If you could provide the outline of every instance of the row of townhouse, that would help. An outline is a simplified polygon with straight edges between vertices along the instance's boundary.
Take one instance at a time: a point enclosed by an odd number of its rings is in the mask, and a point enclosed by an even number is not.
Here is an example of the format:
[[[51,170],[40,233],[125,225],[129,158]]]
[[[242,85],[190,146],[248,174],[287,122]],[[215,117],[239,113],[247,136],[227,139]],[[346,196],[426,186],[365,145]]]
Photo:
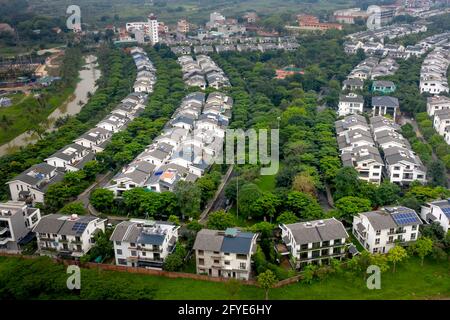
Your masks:
[[[205,90],[207,86],[218,90],[224,87],[229,87],[230,83],[223,71],[209,56],[203,55],[197,56],[195,60],[192,56],[184,55],[178,58],[178,63],[181,65],[183,73],[183,79],[188,86],[199,87],[203,90]]]
[[[408,36],[406,35],[422,33],[427,31],[426,25],[420,24],[393,24],[386,26],[370,30],[350,34],[345,38],[355,41],[370,41],[381,40],[386,38],[393,39]]]
[[[439,94],[443,92],[449,92],[448,82],[447,75],[447,70],[450,64],[450,53],[447,49],[439,48],[435,48],[425,59],[422,65],[420,75],[420,92],[422,93]]]
[[[188,46],[179,46],[171,48],[172,52],[179,55],[190,55],[192,50],[196,54],[207,54],[215,52],[219,53],[226,52],[235,51],[239,52],[252,51],[258,51],[263,52],[273,50],[281,50],[292,51],[298,49],[300,45],[295,42],[282,42],[280,43],[268,43],[250,44],[246,43],[238,44],[233,44],[197,45],[192,47]]]
[[[360,115],[352,115],[344,118],[344,119],[336,121],[335,126],[336,127],[337,139],[342,161],[344,166],[349,166],[354,167],[356,171],[358,171],[360,179],[377,184],[381,183],[384,164],[382,158],[374,140],[373,140],[370,128],[364,116]]]
[[[149,88],[150,91],[142,91],[132,93],[122,100],[121,103],[93,128],[73,141],[73,143],[62,148],[55,153],[46,158],[43,163],[34,165],[9,181],[8,182],[11,198],[14,201],[25,201],[31,203],[43,203],[45,194],[50,185],[62,181],[66,172],[77,171],[83,168],[89,161],[94,160],[97,152],[103,151],[106,146],[110,141],[113,134],[125,128],[127,124],[131,121],[144,109],[147,102],[147,93],[152,93],[152,88]],[[143,50],[139,48],[133,48],[131,52],[138,68],[138,73],[144,70],[148,71],[154,74],[154,69],[148,58]],[[142,61],[148,61],[144,64]]]
[[[395,74],[399,67],[395,60],[390,58],[386,58],[381,60],[377,58],[373,57],[369,57],[358,64],[350,73],[346,79],[355,79],[364,81],[367,80],[375,80],[376,78]]]
[[[382,116],[389,115],[395,120],[399,114],[399,103],[397,98],[389,96],[375,96],[371,98],[372,114],[374,116]],[[350,92],[346,94],[341,94],[339,98],[338,109],[338,116],[345,116],[353,114],[361,114],[365,111],[364,108],[364,99],[362,95],[357,94],[353,92]],[[378,88],[384,88],[385,91],[387,87],[381,87],[380,84]],[[344,88],[348,85],[346,84]]]
[[[418,47],[419,46],[426,50],[434,49],[434,48],[446,45],[449,43],[450,37],[450,32],[444,32],[446,33],[436,34],[428,37],[422,40],[418,43]]]
[[[336,129],[338,145],[340,150],[342,162],[344,166],[352,166],[358,171],[361,179],[371,182],[379,184],[384,173],[390,181],[401,185],[408,184],[416,180],[422,182],[426,182],[426,169],[418,156],[412,151],[408,141],[399,133],[399,126],[392,120],[388,119],[383,116],[373,116],[370,120],[370,126],[367,122],[365,117],[361,115],[350,115],[341,120],[336,121],[335,125]],[[383,152],[383,158],[380,153],[381,149]]]
[[[172,191],[179,180],[194,181],[203,175],[208,168],[214,158],[222,154],[225,131],[230,119],[233,101],[230,97],[218,92],[214,92],[208,95],[207,100],[205,94],[200,92],[190,93],[185,97],[160,136],[154,139],[153,143],[146,148],[136,159],[115,176],[106,187],[114,192],[116,196],[121,196],[123,192],[138,187],[145,187],[154,192]]]
[[[188,46],[205,45],[209,45],[248,44],[274,43],[290,43],[297,42],[296,36],[253,36],[237,35],[233,35],[225,38],[223,37],[208,37],[200,38],[196,37],[182,38],[167,38],[163,39],[164,43],[171,47],[176,46]]]
[[[427,98],[427,112],[429,116],[433,119],[433,126],[439,135],[443,136],[446,142],[446,143],[450,145],[450,98],[443,96],[435,95]]]
[[[397,44],[384,44],[381,42],[365,42],[358,41],[354,42],[344,42],[344,51],[348,54],[356,54],[360,49],[364,51],[367,55],[375,55],[380,57],[384,57],[394,59],[408,59],[411,57],[419,57],[426,53],[426,49],[418,45],[409,45],[405,47],[401,45]]]

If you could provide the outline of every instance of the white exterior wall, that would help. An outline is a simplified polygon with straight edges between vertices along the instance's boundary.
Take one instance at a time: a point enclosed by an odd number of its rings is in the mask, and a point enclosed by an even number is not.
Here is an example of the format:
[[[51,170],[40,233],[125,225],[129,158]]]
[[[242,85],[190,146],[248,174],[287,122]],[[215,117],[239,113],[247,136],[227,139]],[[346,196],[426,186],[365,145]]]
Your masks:
[[[236,254],[232,253],[227,255],[222,252],[218,252],[206,251],[196,250],[195,254],[196,258],[197,274],[206,274],[215,277],[233,278],[245,280],[249,279],[251,271],[251,255],[246,255],[246,259],[238,259]],[[200,259],[203,259],[203,264],[200,264]],[[220,275],[218,274],[220,269]]]
[[[42,256],[46,254],[46,247],[54,248],[57,252],[66,251],[71,251],[73,256],[80,257],[87,253],[92,247],[94,245],[91,241],[92,235],[97,229],[105,231],[105,220],[92,220],[88,225],[84,231],[79,237],[79,239],[77,242],[77,236],[69,235],[66,236],[66,240],[63,240],[63,235],[57,234],[44,234],[36,233],[38,248],[38,250]],[[67,245],[67,249],[63,248],[66,243]],[[52,240],[47,240],[46,238],[50,238]],[[81,247],[79,251],[78,246],[82,246]]]
[[[146,244],[139,244],[139,248],[136,243],[131,244],[130,242],[120,241],[114,241],[114,245],[115,261],[116,265],[124,265],[130,267],[137,266],[138,256],[142,259],[147,259],[151,260],[155,259],[154,253],[159,253],[160,260],[154,260],[158,262],[163,262],[167,256],[171,253],[169,250],[169,242],[172,237],[175,236],[178,242],[178,232],[179,226],[174,228],[168,228],[167,234],[164,241],[162,245],[157,247],[159,250],[152,251],[153,245]],[[136,254],[132,256],[132,250]],[[132,257],[136,257],[136,259],[130,258]]]
[[[338,115],[341,116],[345,116],[351,114],[362,113],[363,111],[363,103],[351,102],[340,101],[338,107]]]
[[[407,168],[406,164],[400,163],[398,163],[394,165],[387,165],[387,171],[391,182],[394,182],[402,184],[402,183],[406,182],[408,183],[413,181],[418,180],[424,183],[426,182],[426,176],[425,172],[420,171],[416,169],[411,169],[414,165],[413,164],[409,164],[410,169],[408,169]],[[412,174],[412,179],[404,179],[403,176],[405,173]]]
[[[374,230],[366,216],[362,215],[354,216],[353,223],[353,228],[352,232],[365,249],[371,253],[388,253],[395,245],[395,241],[399,240],[403,242],[409,242],[417,240],[419,236],[419,225],[411,226],[405,226],[401,228],[406,231],[402,233],[396,233],[397,228],[392,228],[395,230],[387,229],[378,230],[380,234],[377,234],[377,230]],[[361,222],[365,229],[365,236],[358,233],[356,225]],[[414,234],[413,239],[411,239],[411,234]]]
[[[428,208],[428,206],[422,206],[421,209],[421,218],[425,221],[427,221],[426,216],[427,214],[431,214],[436,218],[435,222],[438,222],[442,227],[446,233],[449,231],[450,227],[450,222],[448,217],[443,213],[441,208],[435,205],[431,204],[430,203]]]

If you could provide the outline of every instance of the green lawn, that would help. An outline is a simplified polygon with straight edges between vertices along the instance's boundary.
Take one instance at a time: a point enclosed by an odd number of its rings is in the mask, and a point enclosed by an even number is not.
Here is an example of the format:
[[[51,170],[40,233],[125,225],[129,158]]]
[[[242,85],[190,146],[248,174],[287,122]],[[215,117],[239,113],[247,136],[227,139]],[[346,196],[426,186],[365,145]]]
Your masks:
[[[48,99],[47,104],[44,108],[40,107],[36,99],[31,95],[25,97],[21,94],[17,95],[20,97],[13,97],[13,105],[9,107],[0,108],[0,119],[2,123],[0,127],[0,145],[13,139],[17,136],[27,131],[37,123],[44,121],[56,108],[62,105],[73,92],[75,88],[68,88],[59,93],[54,94]]]
[[[44,258],[40,258],[34,261],[0,257],[0,282],[6,287],[11,287],[19,293],[26,294],[33,292],[40,295],[33,298],[49,299],[55,297],[57,291],[59,298],[66,299],[121,298],[134,299],[138,298],[169,299],[195,299],[199,300],[230,299],[226,284],[188,279],[176,279],[119,272],[82,269],[81,282],[81,296],[75,296],[65,290],[65,268],[61,265],[56,265]],[[271,290],[269,295],[270,299],[446,299],[450,298],[450,272],[448,262],[435,262],[427,259],[423,268],[417,258],[412,258],[399,265],[396,273],[388,272],[381,275],[381,290],[368,290],[361,275],[355,276],[349,272],[342,275],[332,275],[321,281],[317,281],[310,285],[299,283]],[[264,299],[264,291],[254,286],[243,285],[235,299]],[[34,283],[38,283],[44,281],[40,290],[30,290]],[[28,290],[21,290],[22,286]]]

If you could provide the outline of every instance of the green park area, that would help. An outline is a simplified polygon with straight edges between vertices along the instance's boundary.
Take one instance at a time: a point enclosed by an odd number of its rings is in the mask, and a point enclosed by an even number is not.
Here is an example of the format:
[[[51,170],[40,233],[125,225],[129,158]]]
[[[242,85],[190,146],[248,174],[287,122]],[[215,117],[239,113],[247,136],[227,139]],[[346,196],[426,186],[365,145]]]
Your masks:
[[[0,257],[0,299],[155,299],[159,300],[170,299],[196,299],[200,300],[227,299],[264,299],[264,290],[252,285],[237,285],[197,280],[143,275],[112,271],[103,271],[95,269],[82,269],[81,278],[81,289],[79,294],[69,291],[66,287],[67,274],[64,265],[53,263],[50,259],[42,257],[30,259]],[[311,281],[304,281],[279,288],[269,289],[269,299],[411,299],[450,299],[450,269],[448,261],[438,261],[426,258],[423,267],[418,257],[412,257],[398,264],[395,272],[391,269],[381,274],[381,289],[368,290],[364,274],[346,270],[321,278],[315,278]]]

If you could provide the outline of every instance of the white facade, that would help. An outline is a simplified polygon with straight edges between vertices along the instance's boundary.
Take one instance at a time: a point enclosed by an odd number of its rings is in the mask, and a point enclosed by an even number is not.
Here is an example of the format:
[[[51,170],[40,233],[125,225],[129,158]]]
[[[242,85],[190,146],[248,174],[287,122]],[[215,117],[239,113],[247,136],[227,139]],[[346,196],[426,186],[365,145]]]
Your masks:
[[[449,98],[445,96],[441,96],[435,95],[437,96],[428,97],[427,100],[427,112],[430,117],[433,117],[436,111],[438,111],[446,109],[450,109],[450,98]]]
[[[422,163],[416,154],[412,151],[407,149],[395,148],[391,148],[385,149],[385,158],[386,162],[387,174],[391,182],[401,184],[401,185],[408,184],[416,180],[417,180],[425,184],[426,180],[426,170]]]
[[[388,253],[397,243],[402,245],[417,240],[419,236],[419,226],[422,222],[414,210],[404,207],[392,207],[376,211],[361,213],[353,217],[353,226],[352,231],[354,235],[364,248],[371,253]],[[403,214],[406,214],[412,217],[408,220],[403,220],[396,217]]]
[[[421,207],[421,218],[425,221],[429,223],[436,222],[440,224],[446,234],[450,228],[450,197],[449,199],[441,200],[430,202],[425,205]]]
[[[34,227],[39,221],[41,218],[40,210],[37,208],[28,207],[26,203],[21,201],[9,201],[5,203],[0,203],[0,252],[20,253],[22,244],[25,244],[26,238]]]
[[[115,259],[116,265],[120,265],[132,267],[141,267],[157,269],[161,269],[166,258],[174,251],[178,238],[178,233],[179,227],[169,222],[165,222],[136,219],[132,219],[129,221],[125,221],[118,224],[111,237],[114,245]]]
[[[97,232],[101,231],[105,231],[105,220],[91,216],[84,216],[78,217],[77,215],[67,216],[56,214],[53,214],[42,217],[33,230],[37,236],[38,252],[42,255],[47,255],[54,256],[58,255],[75,258],[79,258],[87,253],[94,245],[94,237]]]
[[[363,112],[364,104],[364,99],[360,96],[353,93],[349,93],[349,94],[345,96],[341,96],[340,99],[338,107],[338,115],[341,116],[345,116],[351,114],[361,113]]]
[[[279,226],[282,232],[282,238],[284,243],[287,247],[295,262],[296,268],[300,269],[308,264],[316,264],[321,265],[330,263],[330,259],[336,259],[340,260],[345,257],[346,240],[348,235],[342,223],[334,218],[330,219],[311,221],[285,225],[284,223]]]
[[[444,136],[446,132],[446,128],[450,126],[450,109],[446,109],[435,112],[433,123],[433,126],[438,133],[439,135]]]
[[[246,232],[242,232],[236,229],[228,229],[225,231],[210,230],[204,229],[198,232],[194,246],[196,261],[197,273],[217,277],[232,278],[244,280],[249,280],[251,273],[251,256],[256,250],[256,244],[257,234]],[[235,238],[240,238],[237,242]]]

